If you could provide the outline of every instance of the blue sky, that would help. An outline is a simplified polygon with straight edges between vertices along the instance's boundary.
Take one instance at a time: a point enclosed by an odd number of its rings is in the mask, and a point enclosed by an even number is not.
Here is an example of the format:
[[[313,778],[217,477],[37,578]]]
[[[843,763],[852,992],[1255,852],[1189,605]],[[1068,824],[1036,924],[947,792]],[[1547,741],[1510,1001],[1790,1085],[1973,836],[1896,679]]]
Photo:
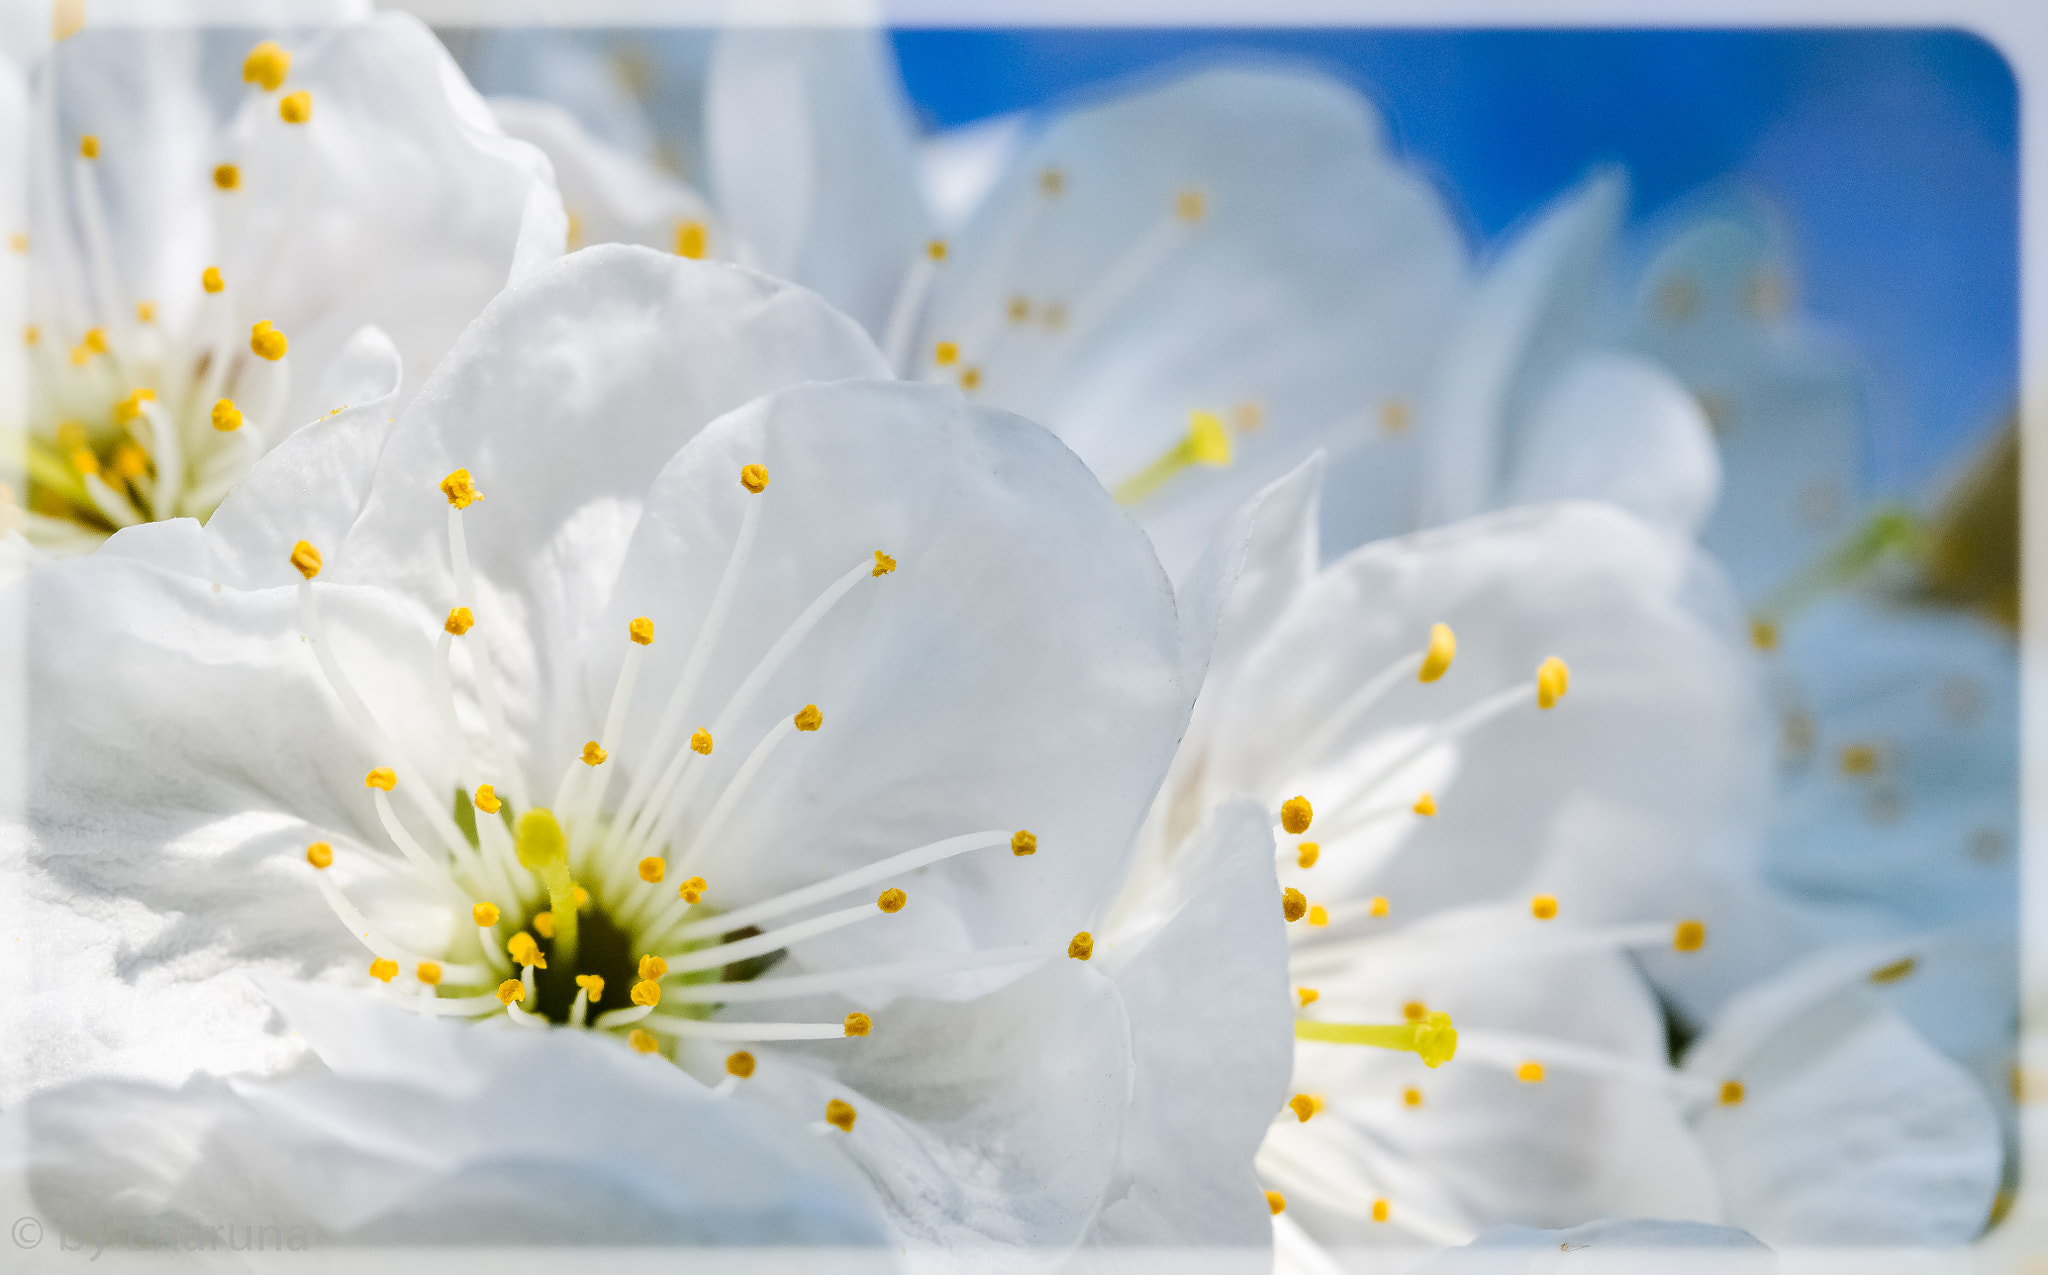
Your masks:
[[[893,38],[911,96],[929,128],[1083,97],[1128,75],[1233,49],[1312,61],[1354,84],[1382,108],[1398,149],[1433,175],[1483,249],[1598,162],[1619,161],[1630,169],[1640,233],[1704,190],[1735,184],[1761,194],[1782,212],[1798,262],[1805,310],[1816,324],[1859,349],[1871,369],[1867,477],[1877,490],[1912,495],[1938,479],[2013,406],[2017,376],[2017,101],[2012,73],[1995,49],[1969,34],[1922,30],[1726,32],[1099,30],[899,31]]]

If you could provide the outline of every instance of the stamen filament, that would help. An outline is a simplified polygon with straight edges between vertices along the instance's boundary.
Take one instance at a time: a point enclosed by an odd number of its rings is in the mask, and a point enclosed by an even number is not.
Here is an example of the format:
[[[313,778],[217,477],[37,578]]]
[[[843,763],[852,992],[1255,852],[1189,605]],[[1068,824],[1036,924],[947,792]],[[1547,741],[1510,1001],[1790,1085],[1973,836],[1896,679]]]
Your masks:
[[[909,375],[909,351],[919,318],[923,312],[942,257],[936,255],[926,246],[920,246],[902,277],[892,303],[886,323],[881,347],[890,368],[901,378]]]
[[[592,1026],[597,1030],[609,1030],[638,1023],[654,1012],[654,1006],[637,1006],[609,1011],[599,1015]]]
[[[460,510],[450,506],[448,518],[451,565],[457,593],[456,604],[469,609],[477,618],[466,646],[471,658],[477,690],[493,745],[503,769],[506,787],[516,808],[524,809],[530,804],[525,787],[524,773],[510,747],[510,736],[489,653],[487,615],[478,609],[475,582],[468,557]]]
[[[712,1004],[750,1003],[841,991],[849,987],[894,982],[933,975],[1041,961],[1056,953],[1056,948],[1049,946],[1018,946],[819,973],[732,983],[688,983],[664,991],[664,1000],[679,1003]]]
[[[315,874],[314,880],[331,908],[346,927],[376,956],[396,960],[403,968],[414,968],[427,958],[396,943],[372,925],[325,873]],[[482,982],[490,974],[484,967],[440,961],[444,981],[459,984]]]
[[[1425,658],[1427,651],[1419,649],[1400,655],[1372,677],[1330,714],[1294,748],[1288,765],[1282,770],[1291,771],[1299,769],[1302,760],[1320,757],[1332,747],[1345,730],[1373,707]]]
[[[154,401],[144,400],[138,402],[140,417],[148,422],[152,457],[155,466],[157,483],[153,504],[156,515],[160,518],[174,517],[178,513],[184,478],[184,464],[177,427],[168,413]]]
[[[872,904],[863,904],[839,910],[743,939],[665,956],[670,976],[715,968],[779,950],[801,941],[875,917],[888,915]]]
[[[1536,684],[1533,679],[1507,688],[1477,702],[1459,713],[1427,730],[1406,749],[1358,782],[1333,813],[1339,822],[1349,819],[1349,808],[1361,798],[1365,797],[1431,750],[1455,739],[1523,704],[1534,700]]]
[[[843,1023],[760,1022],[718,1022],[684,1018],[651,1012],[642,1021],[644,1026],[654,1031],[675,1037],[733,1042],[840,1039],[847,1038]]]

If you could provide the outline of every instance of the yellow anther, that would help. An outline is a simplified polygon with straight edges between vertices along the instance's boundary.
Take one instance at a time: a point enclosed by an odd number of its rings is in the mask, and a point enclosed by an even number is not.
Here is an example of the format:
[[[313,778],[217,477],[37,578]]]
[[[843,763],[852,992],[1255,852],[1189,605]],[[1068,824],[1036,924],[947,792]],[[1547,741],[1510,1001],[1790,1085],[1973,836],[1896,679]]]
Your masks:
[[[1065,186],[1064,171],[1056,167],[1048,167],[1040,171],[1038,178],[1038,188],[1041,194],[1049,198],[1056,198],[1063,193]]]
[[[330,866],[333,860],[333,852],[330,843],[316,841],[308,846],[305,852],[305,857],[308,863],[315,868],[324,870]]]
[[[1283,890],[1283,915],[1288,922],[1298,921],[1306,914],[1308,906],[1306,898],[1299,890],[1289,887]]]
[[[488,814],[498,813],[502,807],[502,801],[496,796],[494,786],[487,783],[478,786],[473,797],[473,803],[478,810]]]
[[[400,970],[397,962],[389,958],[380,957],[373,960],[368,968],[371,976],[388,984]]]
[[[869,1015],[861,1012],[853,1012],[846,1015],[844,1022],[844,1034],[849,1037],[864,1037],[870,1034],[872,1027],[872,1021]]]
[[[692,260],[701,260],[706,256],[708,247],[708,229],[703,223],[692,220],[684,220],[677,223],[674,234],[674,254]]]
[[[978,366],[968,366],[961,371],[958,380],[960,388],[964,391],[971,392],[979,388],[983,374]]]
[[[394,790],[397,782],[395,771],[388,767],[377,767],[369,771],[365,777],[365,786],[388,792]]]
[[[575,981],[576,985],[585,992],[589,1003],[595,1004],[602,1000],[605,981],[601,975],[585,974],[576,976]]]
[[[95,353],[104,354],[108,352],[109,346],[108,339],[104,328],[94,327],[86,332],[83,339],[84,344]]]
[[[50,23],[51,39],[56,42],[63,42],[84,28],[86,19],[85,0],[52,0]]]
[[[608,759],[608,753],[594,740],[586,742],[580,754],[580,760],[585,764],[592,767],[602,764]]]
[[[1390,400],[1382,404],[1380,412],[1380,425],[1383,432],[1393,434],[1404,432],[1410,424],[1411,414],[1408,404],[1401,400]]]
[[[292,549],[289,560],[305,579],[310,580],[318,575],[322,567],[322,559],[318,549],[306,540],[298,540]]]
[[[1191,223],[1200,221],[1205,214],[1206,201],[1202,191],[1190,188],[1182,190],[1177,194],[1175,202],[1175,213],[1180,220]]]
[[[508,1005],[525,1000],[525,992],[521,979],[505,979],[497,988],[495,993],[501,1004]]]
[[[482,499],[470,473],[466,468],[459,468],[446,476],[439,484],[439,488],[453,508],[461,510]]]
[[[945,240],[937,238],[927,241],[926,252],[929,259],[935,262],[943,262],[948,256],[948,246]]]
[[[239,168],[234,163],[221,163],[213,169],[213,183],[219,189],[225,191],[238,189],[240,182]]]
[[[654,639],[654,626],[651,618],[642,616],[629,621],[629,638],[633,643],[641,645],[651,645]]]
[[[1383,1223],[1388,1221],[1390,1216],[1390,1202],[1382,1197],[1374,1201],[1371,1211],[1372,1220],[1377,1223]]]
[[[252,325],[249,348],[259,357],[274,362],[284,357],[288,349],[287,337],[269,321],[265,320]]]
[[[241,427],[244,422],[243,414],[231,399],[223,398],[216,401],[211,410],[211,421],[213,428],[221,432],[233,432]]]
[[[90,360],[92,352],[87,345],[82,343],[70,349],[69,360],[72,366],[82,366]]]
[[[1268,1189],[1264,1192],[1270,1213],[1277,1216],[1284,1211],[1286,1204],[1284,1195],[1277,1191]]]
[[[903,909],[907,901],[907,894],[899,888],[891,888],[882,892],[878,897],[877,903],[880,910],[885,913],[895,913]]]
[[[121,479],[134,479],[145,475],[149,468],[149,460],[147,454],[132,442],[124,442],[116,450],[112,458],[112,470]]]
[[[39,343],[40,335],[40,329],[37,325],[31,324],[23,327],[23,341],[25,345],[35,346]]]
[[[1340,1044],[1359,1045],[1416,1053],[1427,1066],[1433,1069],[1451,1060],[1456,1054],[1457,1032],[1448,1013],[1431,1011],[1419,1019],[1400,1024],[1363,1024],[1323,1022],[1297,1018],[1294,1024],[1296,1039]]]
[[[1429,683],[1438,680],[1451,666],[1456,654],[1456,640],[1454,632],[1448,625],[1440,622],[1432,625],[1429,639],[1423,660],[1418,670],[1418,682]]]
[[[743,488],[750,493],[758,494],[764,490],[769,482],[768,470],[763,465],[756,463],[743,466],[740,475],[740,481]]]
[[[1853,776],[1866,775],[1877,771],[1881,755],[1876,746],[1866,743],[1852,743],[1841,748],[1839,760],[1840,769],[1843,774]]]
[[[1700,950],[1703,946],[1706,938],[1706,928],[1700,920],[1687,919],[1679,922],[1674,928],[1673,943],[1674,949],[1681,952],[1692,952]]]
[[[430,986],[438,986],[442,980],[443,972],[439,963],[431,961],[421,961],[416,964],[415,975],[418,982]]]
[[[1071,939],[1067,949],[1067,955],[1072,959],[1084,961],[1091,959],[1094,948],[1094,939],[1090,932],[1080,931]]]
[[[1283,802],[1281,809],[1281,820],[1284,831],[1293,835],[1298,835],[1307,831],[1311,825],[1313,817],[1313,808],[1307,797],[1298,795]]]
[[[1402,1098],[1405,1105],[1412,1108],[1421,1106],[1424,1100],[1424,1096],[1421,1090],[1412,1086],[1404,1088]]]
[[[1778,644],[1778,628],[1775,622],[1761,616],[1750,619],[1750,638],[1753,647],[1760,651],[1774,651]]]
[[[96,159],[99,155],[99,140],[95,135],[85,134],[79,138],[79,154],[86,159]]]
[[[1329,922],[1329,915],[1326,908],[1321,905],[1312,905],[1309,909],[1307,915],[1307,921],[1309,925],[1317,927],[1327,926]]]
[[[1558,657],[1550,657],[1543,661],[1537,673],[1538,708],[1546,710],[1552,708],[1566,694],[1569,684],[1569,670],[1567,665]]]
[[[697,729],[690,738],[690,746],[693,751],[701,755],[710,755],[713,750],[713,738],[707,730]]]
[[[589,899],[589,893],[583,886],[572,883],[571,893],[575,909],[580,909],[588,905]]]
[[[1287,1105],[1296,1115],[1299,1123],[1305,1123],[1322,1109],[1324,1104],[1320,1098],[1304,1093],[1297,1093],[1289,1101]]]
[[[655,1007],[660,1003],[662,992],[660,984],[656,981],[643,979],[635,984],[630,994],[630,998],[635,1005],[647,1007]]]
[[[831,1099],[827,1104],[825,1118],[828,1124],[838,1128],[843,1132],[851,1133],[857,1118],[857,1112],[852,1105],[839,1099]]]
[[[1745,1086],[1740,1080],[1727,1080],[1721,1084],[1719,1092],[1719,1104],[1723,1106],[1736,1106],[1741,1104],[1745,1097]]]
[[[531,922],[533,930],[540,938],[553,940],[556,931],[554,914],[550,911],[544,910],[534,915]]]
[[[638,979],[645,981],[658,980],[668,973],[668,965],[664,959],[655,955],[649,954],[642,957],[637,967]]]
[[[1881,985],[1898,982],[1912,974],[1917,968],[1917,957],[1908,956],[1875,969],[1869,976],[1871,982]]]
[[[114,413],[117,423],[126,424],[133,421],[142,414],[142,403],[154,400],[156,396],[153,389],[138,387],[130,392],[128,396],[116,404]]]
[[[1408,1001],[1403,1004],[1403,1015],[1405,1020],[1412,1023],[1423,1021],[1428,1015],[1429,1011],[1425,1003],[1420,1001]]]
[[[1416,815],[1424,817],[1432,817],[1438,813],[1438,808],[1431,793],[1423,791],[1411,808]]]
[[[657,856],[648,856],[639,861],[638,874],[643,881],[652,884],[658,884],[664,880],[666,864],[664,858]]]
[[[218,266],[207,266],[202,273],[202,286],[204,291],[211,294],[217,294],[223,291],[225,286],[224,279]]]
[[[1038,845],[1038,838],[1029,830],[1019,830],[1011,837],[1010,846],[1014,856],[1023,857],[1035,855]]]
[[[313,105],[310,93],[305,90],[300,90],[287,95],[279,101],[279,116],[285,123],[295,125],[307,123],[311,119]]]
[[[628,1044],[636,1052],[644,1054],[654,1053],[659,1047],[657,1038],[650,1032],[641,1028],[633,1028],[628,1037]]]
[[[1300,1007],[1304,1007],[1320,999],[1320,994],[1317,989],[1308,987],[1301,987],[1296,989],[1296,994]]]
[[[1542,1082],[1545,1077],[1545,1070],[1542,1063],[1532,1060],[1522,1062],[1516,1069],[1515,1076],[1519,1082],[1533,1084]]]
[[[822,723],[822,711],[814,704],[809,704],[794,715],[793,721],[797,730],[807,732],[817,731]]]
[[[265,40],[255,45],[245,57],[242,67],[242,77],[245,83],[257,83],[265,91],[274,91],[281,86],[289,71],[292,56],[274,41]]]
[[[1535,919],[1547,921],[1556,917],[1558,910],[1558,901],[1554,895],[1546,894],[1537,894],[1530,899],[1530,912]]]
[[[135,310],[138,322],[146,324],[154,323],[156,316],[156,306],[153,301],[141,300],[136,303]]]
[[[81,475],[92,475],[100,472],[100,463],[98,457],[88,449],[81,447],[73,450],[70,459],[73,466]]]
[[[487,901],[475,904],[472,908],[472,919],[481,928],[489,928],[496,925],[500,917],[500,911],[496,905]]]
[[[444,631],[453,636],[464,636],[474,625],[474,614],[469,608],[458,606],[450,610],[444,622]]]
[[[934,362],[940,366],[951,366],[957,362],[959,355],[959,350],[956,342],[948,341],[940,341],[935,344],[934,351]]]
[[[872,577],[880,577],[891,573],[897,568],[897,563],[894,558],[881,551],[877,550],[874,554],[875,561],[871,573]]]
[[[539,949],[536,941],[532,935],[523,930],[514,934],[507,944],[507,951],[512,958],[523,967],[547,968],[546,957]]]
[[[551,811],[536,806],[520,815],[516,828],[515,848],[519,862],[529,870],[540,872],[567,861],[566,838]]]
[[[1297,858],[1298,866],[1303,869],[1312,868],[1317,863],[1320,853],[1319,843],[1313,842],[1301,842],[1297,848]]]
[[[1013,296],[1009,301],[1007,307],[1007,316],[1012,323],[1023,323],[1029,319],[1031,308],[1029,300],[1022,296]]]

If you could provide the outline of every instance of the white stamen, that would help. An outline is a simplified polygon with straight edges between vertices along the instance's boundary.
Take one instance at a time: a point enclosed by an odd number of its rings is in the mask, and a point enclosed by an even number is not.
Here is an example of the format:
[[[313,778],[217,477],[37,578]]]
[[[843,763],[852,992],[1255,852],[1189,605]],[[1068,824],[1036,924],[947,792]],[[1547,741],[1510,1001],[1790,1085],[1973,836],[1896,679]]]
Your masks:
[[[184,480],[184,460],[177,427],[168,412],[154,401],[138,400],[141,417],[147,421],[158,486],[154,495],[153,508],[159,518],[169,518],[178,515]]]
[[[664,957],[671,975],[716,968],[782,949],[798,942],[886,914],[876,905],[871,903],[849,907],[743,939],[678,953]]]
[[[119,303],[123,294],[114,275],[115,261],[94,170],[97,161],[78,157],[73,160],[74,189],[80,226],[83,233],[87,271],[97,307],[110,338],[107,356],[124,382],[133,379],[126,357],[129,331],[126,308]]]
[[[645,1027],[663,1034],[683,1038],[736,1042],[833,1039],[847,1037],[843,1023],[761,1022],[720,1022],[690,1019],[654,1013],[642,1020]]]
[[[145,519],[124,496],[116,492],[97,474],[85,474],[82,478],[83,484],[96,509],[119,529],[141,524]]]
[[[1606,1078],[1619,1079],[1669,1091],[1684,1101],[1700,1101],[1711,1095],[1703,1083],[1659,1063],[1576,1042],[1516,1033],[1467,1028],[1459,1031],[1459,1060],[1489,1065],[1514,1073],[1526,1060],[1539,1060],[1546,1070],[1575,1071]]]
[[[589,1005],[587,988],[579,987],[578,992],[569,1014],[569,1026],[580,1029],[585,1026],[585,1020]]]
[[[393,960],[406,967],[416,969],[419,963],[428,959],[401,946],[373,926],[322,870],[315,875],[315,881],[329,905],[346,927],[376,956]],[[479,966],[439,962],[448,981],[459,984],[481,982],[490,972]]]
[[[465,646],[471,657],[475,682],[493,747],[497,753],[506,779],[506,788],[517,809],[527,809],[529,804],[522,771],[510,746],[510,737],[489,654],[486,617],[477,607],[475,583],[467,553],[460,511],[451,506],[448,521],[451,563],[457,593],[456,604],[471,610],[473,616],[471,633]]]
[[[1380,701],[1404,674],[1412,675],[1426,655],[1425,651],[1417,650],[1398,657],[1365,683],[1303,739],[1294,749],[1284,770],[1296,770],[1304,759],[1313,759],[1324,755],[1346,730]]]
[[[599,1015],[594,1024],[596,1030],[609,1030],[637,1023],[653,1012],[653,1006],[637,1006],[605,1012]]]
[[[735,1004],[814,995],[842,991],[849,987],[893,983],[948,973],[1042,961],[1057,953],[1050,947],[1029,945],[960,953],[910,961],[737,983],[691,983],[664,990],[664,999],[680,1003]]]
[[[909,349],[921,314],[938,270],[939,263],[933,259],[928,248],[921,247],[916,253],[901,279],[885,325],[882,349],[888,364],[898,377],[909,376]]]
[[[1379,787],[1430,751],[1463,735],[1522,704],[1534,705],[1536,686],[1533,680],[1503,689],[1423,732],[1409,747],[1357,781],[1350,791],[1333,804],[1334,822],[1349,819],[1348,809],[1360,800],[1371,796]]]
[[[645,645],[629,641],[598,741],[607,748],[616,748],[621,737],[625,717],[640,670],[648,649]],[[570,824],[565,826],[583,827],[600,813],[614,766],[600,765],[595,770],[578,804],[569,810]],[[585,845],[592,844],[595,838],[584,837]]]

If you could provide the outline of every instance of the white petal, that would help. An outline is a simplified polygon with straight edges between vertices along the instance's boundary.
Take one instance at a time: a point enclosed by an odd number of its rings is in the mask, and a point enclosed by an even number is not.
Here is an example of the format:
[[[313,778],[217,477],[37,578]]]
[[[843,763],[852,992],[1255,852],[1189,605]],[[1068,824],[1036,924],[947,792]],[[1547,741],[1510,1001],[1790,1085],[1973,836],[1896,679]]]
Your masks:
[[[508,133],[538,147],[552,161],[563,204],[574,224],[571,248],[607,242],[635,243],[671,253],[677,249],[679,225],[696,222],[710,236],[714,220],[707,204],[696,192],[654,170],[651,166],[585,132],[570,113],[550,103],[524,98],[498,97],[491,100],[492,111]]]

